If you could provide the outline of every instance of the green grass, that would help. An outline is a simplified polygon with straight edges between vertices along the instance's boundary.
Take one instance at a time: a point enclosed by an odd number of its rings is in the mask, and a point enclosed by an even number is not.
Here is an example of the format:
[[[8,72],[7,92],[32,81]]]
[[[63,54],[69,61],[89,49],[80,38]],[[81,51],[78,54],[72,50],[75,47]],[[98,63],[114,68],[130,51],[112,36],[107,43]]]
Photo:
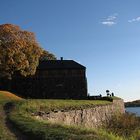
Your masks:
[[[33,113],[34,112],[42,111],[47,112],[58,110],[66,110],[83,109],[88,108],[96,106],[106,105],[108,104],[112,104],[112,102],[99,100],[93,100],[95,101],[89,100],[44,100],[46,99],[40,100],[36,99],[34,100],[26,100],[24,103],[24,101],[19,105],[22,111],[25,110],[29,113],[29,112]]]
[[[79,127],[69,126],[57,124],[52,124],[48,122],[44,121],[40,121],[32,118],[33,117],[26,116],[25,114],[21,114],[21,111],[20,114],[16,113],[15,114],[11,114],[11,116],[10,118],[12,122],[14,122],[16,127],[17,127],[25,134],[31,139],[38,140],[36,139],[45,140],[57,140],[55,139],[66,140],[70,139],[73,140],[124,140],[120,137],[112,134],[107,133],[103,130],[87,129]]]
[[[115,132],[115,128],[107,129],[107,131],[104,129],[88,129],[80,127],[69,126],[57,124],[52,124],[46,121],[40,120],[35,119],[31,114],[39,111],[47,112],[46,113],[51,111],[64,110],[83,109],[92,107],[110,104],[113,102],[98,100],[68,100],[25,100],[27,101],[23,101],[16,104],[16,110],[11,113],[10,118],[13,123],[14,123],[17,128],[18,128],[29,137],[32,139],[36,139],[35,138],[44,140],[47,139],[53,140],[58,139],[62,140],[61,139],[65,140],[69,139],[76,140],[88,140],[86,139],[97,140],[139,140],[140,133],[139,130],[133,132],[131,136],[130,135],[126,136],[122,135],[116,131]],[[124,116],[125,118],[121,118],[121,120],[113,120],[117,122],[116,123],[111,120],[111,124],[113,122],[115,126],[118,126],[118,128],[124,123],[120,122],[122,121],[126,118],[126,125],[129,125],[129,131],[132,125],[134,127],[133,122],[131,125],[131,121],[135,122],[136,121],[132,118],[128,116]],[[126,127],[127,130],[127,126],[125,126],[119,132],[126,133],[125,127]]]
[[[6,123],[6,117],[4,109],[5,104],[10,101],[17,101],[17,99],[22,99],[8,92],[2,91],[0,91],[0,140],[16,140],[16,138],[14,134],[10,132],[11,131],[7,128]]]
[[[98,101],[93,100],[95,101],[88,100],[90,101],[84,100],[28,100],[20,102],[16,105],[16,110],[11,113],[9,117],[11,121],[15,124],[15,126],[19,129],[25,134],[32,139],[51,140],[57,140],[55,139],[65,140],[69,139],[74,140],[117,140],[124,140],[120,137],[112,134],[100,129],[101,130],[92,129],[88,129],[80,127],[62,125],[58,124],[52,124],[46,121],[44,121],[38,120],[33,117],[32,117],[31,113],[39,111],[50,112],[48,111],[61,110],[67,110],[80,109],[92,107],[99,105],[102,105],[111,104],[111,102],[105,101]]]
[[[17,139],[14,134],[11,133],[7,127],[5,123],[6,123],[5,120],[6,116],[5,116],[3,108],[6,103],[11,102],[16,105],[15,106],[14,108],[8,116],[8,118],[15,128],[19,130],[30,139],[38,140],[139,140],[140,132],[140,130],[135,131],[132,136],[128,137],[123,137],[125,136],[116,133],[114,128],[106,130],[102,128],[98,129],[88,129],[83,127],[69,126],[61,124],[56,124],[41,120],[38,120],[33,117],[32,114],[39,111],[47,112],[60,110],[64,110],[83,109],[90,108],[95,106],[99,106],[103,105],[112,104],[112,102],[100,100],[99,101],[95,100],[94,101],[90,100],[37,100],[22,100],[18,97],[12,94],[6,92],[0,92],[0,123],[0,139],[5,140],[15,140]],[[116,120],[116,124],[121,122],[117,121]]]
[[[6,127],[5,122],[5,116],[3,108],[3,104],[0,103],[0,140],[16,140],[15,136],[11,133],[10,132],[8,128]]]

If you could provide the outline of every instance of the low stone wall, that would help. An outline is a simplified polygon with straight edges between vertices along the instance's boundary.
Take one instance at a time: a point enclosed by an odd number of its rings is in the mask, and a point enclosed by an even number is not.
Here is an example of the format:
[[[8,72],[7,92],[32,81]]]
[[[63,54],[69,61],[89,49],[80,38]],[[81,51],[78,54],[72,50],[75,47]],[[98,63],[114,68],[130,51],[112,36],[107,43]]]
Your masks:
[[[47,120],[52,123],[57,123],[69,125],[74,125],[86,127],[91,128],[97,128],[97,127],[102,125],[104,121],[105,122],[108,121],[113,114],[124,113],[125,113],[124,104],[123,100],[121,99],[116,99],[118,100],[113,100],[112,104],[106,105],[98,106],[91,108],[83,109],[79,110],[63,111],[59,111],[47,113],[48,114],[44,113],[39,115],[39,114],[35,116],[38,120],[39,119]]]

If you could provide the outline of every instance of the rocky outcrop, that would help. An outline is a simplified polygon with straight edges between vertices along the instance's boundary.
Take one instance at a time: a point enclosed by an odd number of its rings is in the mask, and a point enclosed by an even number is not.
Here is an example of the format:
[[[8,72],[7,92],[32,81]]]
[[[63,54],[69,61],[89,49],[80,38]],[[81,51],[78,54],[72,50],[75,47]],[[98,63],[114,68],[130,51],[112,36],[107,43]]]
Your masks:
[[[104,105],[100,106],[96,106],[92,108],[83,109],[79,110],[64,111],[57,111],[48,113],[44,113],[42,112],[38,113],[38,115],[34,116],[38,119],[40,119],[47,120],[52,123],[59,123],[69,125],[74,125],[86,127],[91,128],[96,128],[102,125],[104,121],[105,122],[108,121],[112,115],[120,113],[124,113],[125,111],[124,107],[124,103],[122,99],[116,99],[118,100],[113,100],[112,104]]]

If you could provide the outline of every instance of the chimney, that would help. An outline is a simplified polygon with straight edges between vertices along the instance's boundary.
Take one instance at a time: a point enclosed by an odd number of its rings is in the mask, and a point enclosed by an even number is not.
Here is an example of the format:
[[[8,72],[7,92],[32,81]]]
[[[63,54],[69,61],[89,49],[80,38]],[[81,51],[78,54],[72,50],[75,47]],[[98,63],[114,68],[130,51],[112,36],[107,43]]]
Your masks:
[[[60,57],[61,62],[63,59],[63,57]]]

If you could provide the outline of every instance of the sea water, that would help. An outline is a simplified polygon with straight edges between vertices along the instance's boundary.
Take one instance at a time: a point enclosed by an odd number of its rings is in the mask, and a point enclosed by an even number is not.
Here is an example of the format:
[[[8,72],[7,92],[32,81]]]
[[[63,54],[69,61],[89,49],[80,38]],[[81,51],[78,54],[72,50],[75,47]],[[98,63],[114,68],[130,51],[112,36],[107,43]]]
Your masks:
[[[125,110],[126,108],[126,112],[134,113],[138,116],[140,116],[140,107],[126,107]]]

